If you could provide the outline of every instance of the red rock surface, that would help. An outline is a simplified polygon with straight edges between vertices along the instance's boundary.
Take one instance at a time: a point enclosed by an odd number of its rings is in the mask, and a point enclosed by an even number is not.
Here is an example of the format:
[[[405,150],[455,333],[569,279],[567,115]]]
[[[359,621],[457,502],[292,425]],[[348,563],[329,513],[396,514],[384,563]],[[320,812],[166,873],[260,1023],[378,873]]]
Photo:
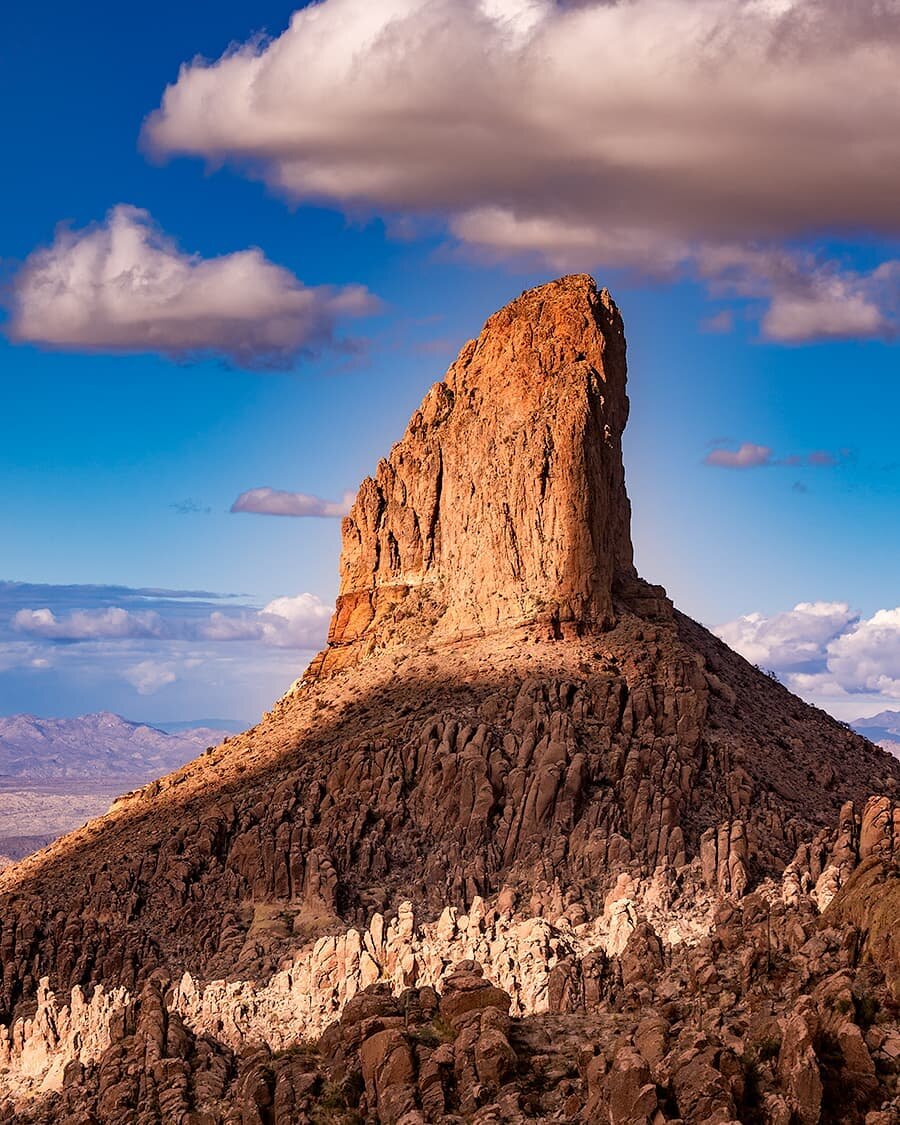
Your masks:
[[[614,621],[613,588],[635,579],[621,448],[628,413],[624,331],[620,315],[607,290],[598,292],[592,278],[577,274],[527,292],[489,319],[479,337],[466,345],[444,379],[433,386],[390,455],[363,484],[343,527],[340,592],[326,650],[310,669],[314,676],[353,664],[365,654],[422,640],[489,632],[508,625],[542,620],[556,630],[602,628]]]

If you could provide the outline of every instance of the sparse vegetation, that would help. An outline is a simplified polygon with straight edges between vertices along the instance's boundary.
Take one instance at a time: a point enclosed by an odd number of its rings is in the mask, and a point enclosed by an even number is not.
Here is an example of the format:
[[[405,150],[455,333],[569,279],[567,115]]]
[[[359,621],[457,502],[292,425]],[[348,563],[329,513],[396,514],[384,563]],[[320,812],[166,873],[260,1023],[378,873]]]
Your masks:
[[[311,1040],[300,1040],[278,1050],[274,1051],[272,1055],[273,1060],[306,1056],[315,1058],[319,1057],[320,1052],[315,1042]]]
[[[432,1022],[414,1029],[411,1033],[412,1038],[424,1046],[435,1048],[443,1043],[451,1042],[455,1039],[455,1034],[450,1026],[438,1016]]]
[[[358,1072],[352,1072],[342,1084],[331,1080],[324,1084],[313,1110],[311,1120],[314,1125],[358,1125],[363,1119],[356,1108],[363,1090],[362,1078]]]

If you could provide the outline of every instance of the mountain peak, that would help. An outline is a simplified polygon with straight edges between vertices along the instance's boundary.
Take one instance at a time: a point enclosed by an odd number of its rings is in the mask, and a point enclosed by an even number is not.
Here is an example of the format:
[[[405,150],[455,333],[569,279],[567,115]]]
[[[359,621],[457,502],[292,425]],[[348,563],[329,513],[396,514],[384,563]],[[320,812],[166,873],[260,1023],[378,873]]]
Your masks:
[[[327,650],[255,728],[208,749],[185,767],[120,798],[105,815],[0,874],[0,1119],[38,1125],[61,1121],[262,1123],[317,1120],[428,1121],[718,1122],[895,1120],[900,960],[892,940],[900,907],[900,762],[761,673],[635,576],[620,444],[627,413],[624,331],[612,299],[581,274],[527,292],[491,317],[414,415],[404,436],[361,490],[344,526],[340,594]]]
[[[432,386],[401,439],[362,486],[343,526],[339,597],[326,649],[309,669],[312,677],[354,665],[369,652],[419,643],[424,635],[439,642],[540,621],[555,635],[609,627],[614,618],[614,590],[635,585],[628,505],[620,441],[628,416],[625,337],[621,317],[609,293],[586,274],[568,276],[527,291],[489,318],[477,339],[466,344],[442,381]]]

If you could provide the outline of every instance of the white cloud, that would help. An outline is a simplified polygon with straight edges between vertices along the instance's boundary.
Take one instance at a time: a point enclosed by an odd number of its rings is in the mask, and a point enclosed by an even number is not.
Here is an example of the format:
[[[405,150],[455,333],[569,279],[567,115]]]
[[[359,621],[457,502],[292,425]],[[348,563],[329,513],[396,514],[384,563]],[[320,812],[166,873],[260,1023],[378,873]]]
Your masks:
[[[120,607],[72,609],[59,614],[48,608],[19,608],[8,618],[10,638],[24,634],[29,639],[9,644],[4,647],[16,655],[15,666],[21,666],[34,657],[43,657],[59,642],[80,642],[76,647],[89,651],[91,658],[108,658],[116,651],[133,651],[136,646],[151,647],[143,642],[152,642],[153,651],[170,651],[173,644],[181,647],[201,641],[225,642],[248,641],[275,648],[319,649],[325,642],[333,608],[311,592],[273,599],[261,609],[246,607],[210,611],[209,601],[173,605],[164,616],[155,610],[127,610]],[[180,666],[187,666],[188,657],[181,651]],[[0,659],[5,650],[0,642]],[[171,668],[170,661],[162,667]]]
[[[204,639],[216,641],[242,641],[255,640],[276,648],[318,649],[324,644],[333,608],[325,604],[315,594],[303,593],[292,597],[281,597],[269,602],[260,612],[229,615],[218,612],[212,613],[207,624],[201,627],[200,634]]]
[[[15,340],[77,350],[107,352],[158,352],[175,357],[215,354],[247,367],[285,365],[302,352],[335,342],[336,324],[344,318],[373,312],[374,300],[363,287],[307,287],[287,270],[268,261],[258,248],[207,259],[185,253],[154,225],[147,212],[121,204],[110,211],[103,224],[78,231],[60,228],[51,247],[33,251],[13,280],[9,334]]]
[[[867,273],[853,270],[838,262],[827,260],[807,251],[729,244],[702,247],[697,254],[696,267],[717,295],[733,294],[766,302],[762,323],[763,335],[770,339],[790,343],[818,340],[891,336],[895,334],[898,308],[898,262],[886,262]]]
[[[263,487],[259,487],[241,493],[230,508],[232,513],[249,513],[293,517],[341,518],[348,513],[354,500],[354,493],[345,493],[341,501],[328,501],[315,496]]]
[[[751,613],[716,628],[715,632],[723,640],[752,663],[779,671],[824,663],[828,644],[860,620],[846,603],[814,602],[797,604],[793,610],[767,617],[759,613]]]
[[[111,607],[101,610],[74,610],[58,618],[50,608],[36,609],[21,609],[13,615],[12,626],[15,631],[46,639],[60,641],[86,641],[116,638],[157,637],[163,635],[164,625],[159,614],[154,611],[132,612],[116,607]]]
[[[900,608],[878,610],[871,618],[861,621],[855,629],[835,639],[828,648],[828,670],[846,690],[852,692],[877,692],[892,698],[900,698]]]
[[[245,611],[238,614],[226,614],[215,610],[207,621],[199,626],[199,634],[202,639],[212,641],[255,641],[261,639],[262,629],[257,613]]]
[[[113,710],[132,717],[223,715],[249,721],[272,703],[297,678],[311,654],[324,646],[331,609],[311,593],[298,598],[276,599],[262,610],[230,596],[201,591],[103,586],[45,586],[0,582],[0,710],[41,712],[50,690],[58,710]],[[111,615],[98,627],[110,605],[133,615],[152,614],[160,618],[159,634],[146,635],[131,622],[123,628],[120,614]],[[13,628],[14,618],[23,608],[46,627],[55,620],[49,636]],[[165,699],[164,711],[137,706],[143,696]],[[36,607],[50,607],[51,620]],[[74,627],[87,614],[87,626]]]
[[[758,613],[752,613],[720,626],[715,631],[720,638],[752,662],[779,672],[792,689],[807,697],[836,697],[863,694],[893,699],[900,698],[900,607],[880,610],[864,620],[844,603],[799,603],[792,611],[768,617]]]
[[[775,292],[762,324],[764,333],[770,338],[788,342],[800,342],[816,339],[888,336],[893,333],[893,327],[884,310],[877,302],[877,297],[853,290],[846,277],[834,276],[829,286],[804,293]]]
[[[265,643],[278,647],[316,648],[325,642],[333,607],[323,604],[317,596],[307,593],[303,593],[294,597],[280,597],[267,604],[260,615],[264,620],[263,637]]]
[[[898,264],[861,274],[797,248],[828,230],[896,235],[900,229],[896,200],[900,186],[900,103],[895,94],[900,64],[900,5],[882,0],[652,0],[559,2],[546,0],[324,0],[295,12],[289,28],[275,40],[253,40],[213,62],[187,63],[145,126],[145,142],[159,154],[195,153],[212,162],[232,161],[294,199],[328,200],[351,212],[371,210],[390,219],[439,214],[462,242],[492,254],[533,253],[566,269],[629,266],[655,273],[688,265],[715,287],[725,275],[749,297],[764,301],[763,333],[781,341],[894,332]]]
[[[772,449],[766,446],[745,442],[736,450],[716,449],[710,452],[705,459],[706,464],[717,467],[736,468],[745,468],[758,467],[771,464]]]
[[[144,660],[137,664],[129,667],[122,672],[122,678],[132,685],[140,695],[144,696],[154,694],[162,688],[175,682],[177,678],[172,664],[159,662],[152,660]]]

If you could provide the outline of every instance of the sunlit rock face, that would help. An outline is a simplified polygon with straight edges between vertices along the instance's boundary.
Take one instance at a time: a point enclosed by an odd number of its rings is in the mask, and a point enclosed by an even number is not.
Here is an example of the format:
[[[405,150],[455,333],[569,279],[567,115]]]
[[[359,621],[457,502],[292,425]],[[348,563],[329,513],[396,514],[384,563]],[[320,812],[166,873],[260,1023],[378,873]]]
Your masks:
[[[625,339],[621,317],[611,297],[587,276],[577,274],[528,291],[490,318],[478,338],[466,344],[443,381],[432,387],[389,456],[363,484],[343,527],[340,593],[326,651],[313,666],[314,675],[354,664],[368,652],[411,643],[422,637],[451,638],[537,620],[557,631],[607,627],[612,620],[614,587],[635,580],[621,445],[627,414]]]

